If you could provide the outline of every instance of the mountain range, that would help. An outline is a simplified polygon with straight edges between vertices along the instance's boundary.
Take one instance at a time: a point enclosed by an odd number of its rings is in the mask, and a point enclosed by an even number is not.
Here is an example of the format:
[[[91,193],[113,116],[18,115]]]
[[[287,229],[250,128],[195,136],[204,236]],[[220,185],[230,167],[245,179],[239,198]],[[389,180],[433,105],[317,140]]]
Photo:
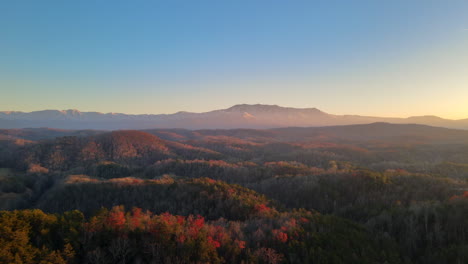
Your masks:
[[[45,127],[63,129],[98,129],[102,130],[135,129],[173,128],[196,129],[217,129],[250,128],[260,129],[269,128],[294,127],[311,127],[334,126],[383,122],[398,124],[420,124],[441,127],[463,129],[468,129],[468,119],[453,120],[445,119],[435,116],[417,116],[405,118],[397,118],[349,115],[337,115],[326,113],[316,108],[296,108],[257,104],[253,105],[241,104],[229,108],[200,113],[186,112],[179,112],[172,114],[146,114],[136,115],[116,113],[82,112],[75,110],[48,110],[29,112],[6,111],[0,112],[0,128],[32,128]]]

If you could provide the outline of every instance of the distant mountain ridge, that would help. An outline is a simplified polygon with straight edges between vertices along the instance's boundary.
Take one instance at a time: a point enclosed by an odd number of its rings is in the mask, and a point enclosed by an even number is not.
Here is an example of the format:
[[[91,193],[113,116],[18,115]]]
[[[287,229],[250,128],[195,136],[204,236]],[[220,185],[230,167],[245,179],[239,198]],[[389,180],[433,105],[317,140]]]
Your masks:
[[[0,112],[0,128],[32,128],[45,127],[63,129],[100,129],[105,130],[128,129],[178,128],[191,129],[218,129],[251,128],[255,129],[289,127],[314,127],[361,124],[365,124],[377,122],[385,122],[399,124],[419,124],[449,128],[468,129],[468,119],[455,120],[445,119],[435,116],[418,116],[406,118],[393,118],[351,115],[336,115],[326,113],[316,108],[299,108],[283,107],[276,105],[250,104],[239,104],[229,108],[200,113],[186,112],[179,112],[172,114],[145,114],[137,115],[118,113],[81,112],[75,109],[65,110],[48,110],[29,112],[6,111]]]

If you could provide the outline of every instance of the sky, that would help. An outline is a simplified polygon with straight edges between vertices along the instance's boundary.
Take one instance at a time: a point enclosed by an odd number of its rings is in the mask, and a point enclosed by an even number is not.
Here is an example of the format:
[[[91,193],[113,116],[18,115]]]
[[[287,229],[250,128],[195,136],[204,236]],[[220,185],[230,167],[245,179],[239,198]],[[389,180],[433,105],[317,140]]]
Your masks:
[[[15,1],[0,1],[0,111],[31,111],[49,109],[77,109],[81,111],[117,112],[133,114],[153,114],[183,111],[201,112],[225,108],[238,104],[273,104],[298,108],[315,107],[332,114],[351,114],[400,117],[432,115],[455,119],[468,118],[468,0],[394,0],[390,1],[360,0],[295,1],[261,0],[136,1],[103,0],[97,1],[19,0]]]

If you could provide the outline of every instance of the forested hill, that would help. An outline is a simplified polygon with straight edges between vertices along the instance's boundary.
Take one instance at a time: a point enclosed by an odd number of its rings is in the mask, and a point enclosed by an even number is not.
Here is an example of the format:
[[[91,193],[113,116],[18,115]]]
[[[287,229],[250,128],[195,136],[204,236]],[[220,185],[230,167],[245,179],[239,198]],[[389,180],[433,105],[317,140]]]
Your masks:
[[[0,130],[0,209],[21,211],[0,211],[0,263],[41,263],[212,263],[467,263],[468,241],[468,132],[420,125],[399,125],[384,123],[362,125],[307,128],[205,130],[163,129],[142,131],[128,130],[109,131],[38,129]]]
[[[288,141],[330,141],[343,140],[354,141],[389,140],[397,142],[407,140],[417,140],[424,143],[466,143],[468,136],[468,131],[464,130],[452,129],[414,124],[398,124],[384,123],[380,122],[367,124],[357,125],[314,127],[295,127],[264,129],[211,129],[197,130],[175,129],[158,129],[140,130],[170,141],[179,141],[196,140],[213,137],[227,137],[239,139],[250,140],[257,142]],[[70,136],[80,137],[93,136],[110,132],[103,130],[68,130],[44,128],[29,128],[27,129],[0,129],[0,140],[19,140],[36,141],[61,137]]]
[[[146,132],[154,134],[162,138],[175,141],[196,140],[205,138],[210,139],[218,137],[228,137],[256,142],[293,142],[297,141],[302,142],[334,142],[338,141],[359,142],[380,141],[392,143],[468,143],[468,131],[464,130],[451,129],[422,125],[410,124],[372,123],[372,124],[319,127],[292,127],[261,130],[247,129],[233,129],[201,130],[165,129],[145,130]]]

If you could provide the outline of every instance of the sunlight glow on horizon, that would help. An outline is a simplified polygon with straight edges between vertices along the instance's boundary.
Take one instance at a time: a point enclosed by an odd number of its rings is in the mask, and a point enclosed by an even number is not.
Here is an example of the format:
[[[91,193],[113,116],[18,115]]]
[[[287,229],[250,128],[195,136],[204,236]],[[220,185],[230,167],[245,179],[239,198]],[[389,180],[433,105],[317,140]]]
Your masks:
[[[109,1],[50,5],[31,2],[19,3],[1,2],[0,33],[5,38],[0,45],[0,105],[1,111],[21,111],[26,112],[49,109],[124,113],[131,114],[168,114],[180,111],[201,112],[227,108],[237,104],[273,104],[286,107],[307,108],[314,107],[331,114],[342,114],[389,117],[403,117],[433,115],[449,119],[468,119],[468,44],[467,23],[468,3],[459,2],[452,4],[434,2],[414,3],[400,0],[389,3],[376,3],[361,1],[351,4],[334,5],[325,2],[288,4],[272,3],[268,6],[255,2],[218,3],[211,1],[183,6],[163,1],[156,3],[146,1],[132,6]]]

